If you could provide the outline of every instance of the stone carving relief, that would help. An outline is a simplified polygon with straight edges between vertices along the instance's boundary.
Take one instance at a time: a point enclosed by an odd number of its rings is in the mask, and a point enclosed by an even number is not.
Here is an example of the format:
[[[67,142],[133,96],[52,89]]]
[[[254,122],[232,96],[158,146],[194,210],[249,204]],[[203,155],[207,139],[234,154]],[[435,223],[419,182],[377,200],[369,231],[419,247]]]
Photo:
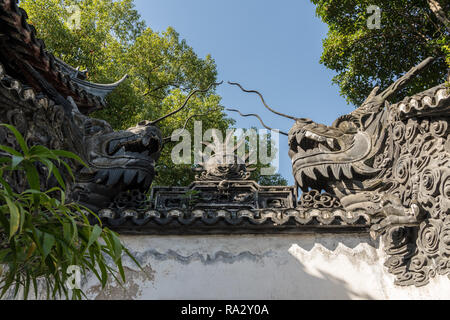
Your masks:
[[[0,116],[1,122],[14,125],[24,136],[29,145],[43,145],[53,149],[64,149],[77,153],[90,168],[75,166],[75,171],[77,183],[71,186],[71,197],[95,210],[109,205],[116,194],[126,190],[139,188],[148,190],[153,179],[155,162],[158,159],[162,144],[162,139],[158,127],[142,124],[128,130],[115,132],[106,121],[94,119],[80,113],[72,99],[66,100],[72,108],[70,113],[66,114],[62,106],[57,104],[47,96],[41,96],[6,74],[4,66],[0,65]],[[14,148],[18,148],[15,138],[7,128],[0,128],[0,143]],[[25,187],[19,183],[25,180],[13,178],[11,181],[19,191]],[[42,179],[42,184],[49,187],[56,182]],[[42,177],[46,177],[44,169],[40,168]]]
[[[298,187],[303,191],[300,201],[300,207],[326,208],[340,207],[348,212],[363,210],[371,217],[371,234],[375,237],[382,236],[390,259],[386,264],[390,272],[394,274],[398,285],[424,285],[437,274],[444,275],[449,273],[448,236],[450,209],[449,203],[450,197],[450,139],[449,135],[450,97],[449,90],[444,84],[405,99],[399,103],[390,104],[387,99],[428,65],[433,59],[428,58],[380,94],[378,88],[374,89],[363,105],[353,112],[338,119],[330,126],[319,124],[311,120],[284,115],[271,109],[265,102],[260,92],[246,90],[239,85],[243,91],[259,94],[264,104],[270,111],[296,121],[288,135],[294,176]]]
[[[185,108],[190,97],[201,90],[193,91],[181,108],[155,121],[145,121],[128,130],[114,131],[107,122],[89,117],[89,113],[105,106],[105,97],[125,79],[110,85],[93,84],[86,81],[86,75],[46,52],[43,42],[37,39],[34,28],[26,23],[26,13],[13,1],[0,1],[0,24],[3,28],[0,43],[0,122],[14,125],[24,136],[29,145],[42,145],[55,149],[64,149],[76,153],[88,164],[88,168],[73,164],[77,182],[70,184],[70,197],[97,212],[104,223],[124,233],[137,234],[260,233],[313,231],[318,232],[370,232],[375,237],[381,237],[388,257],[385,268],[396,277],[396,284],[402,286],[425,286],[433,277],[450,275],[450,95],[447,86],[441,85],[393,104],[388,103],[389,98],[429,64],[433,59],[427,59],[381,93],[376,88],[358,110],[337,119],[331,126],[279,113],[267,106],[261,94],[255,91],[241,90],[259,94],[265,106],[271,111],[296,122],[287,134],[296,187],[263,187],[250,180],[251,170],[244,159],[229,153],[224,144],[210,145],[212,152],[202,165],[195,182],[187,187],[153,187],[150,199],[146,194],[155,176],[155,164],[166,141],[157,126],[159,122]],[[6,129],[0,126],[0,143],[18,149],[14,136]],[[20,172],[8,178],[18,192],[26,188]],[[39,167],[43,186],[50,187],[57,182],[45,179],[49,173]],[[223,159],[234,158],[231,163]]]

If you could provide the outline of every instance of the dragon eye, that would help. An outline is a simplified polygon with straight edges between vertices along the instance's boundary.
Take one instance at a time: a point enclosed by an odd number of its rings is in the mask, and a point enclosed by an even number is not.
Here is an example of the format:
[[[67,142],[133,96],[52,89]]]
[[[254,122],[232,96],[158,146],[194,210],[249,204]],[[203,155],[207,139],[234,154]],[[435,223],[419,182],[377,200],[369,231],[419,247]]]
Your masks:
[[[355,118],[354,118],[347,115],[341,117],[337,119],[333,126],[340,129],[343,132],[347,134],[356,133],[359,127]]]
[[[98,133],[107,133],[112,131],[112,128],[108,125],[110,124],[105,123],[102,121],[89,121],[85,123],[84,127],[84,131],[86,135],[94,135]]]
[[[95,126],[87,128],[86,133],[90,135],[92,135],[98,133],[103,129],[98,126]]]
[[[355,133],[357,131],[357,127],[356,126],[353,122],[348,122],[348,121],[340,124],[339,128],[345,133]]]

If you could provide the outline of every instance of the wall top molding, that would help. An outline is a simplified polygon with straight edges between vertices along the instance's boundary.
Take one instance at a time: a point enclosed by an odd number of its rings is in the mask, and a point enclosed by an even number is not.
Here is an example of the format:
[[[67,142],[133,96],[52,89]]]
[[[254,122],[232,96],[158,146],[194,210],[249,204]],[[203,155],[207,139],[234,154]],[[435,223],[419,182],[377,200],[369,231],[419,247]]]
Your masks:
[[[341,209],[298,209],[271,209],[249,210],[198,210],[180,209],[139,211],[135,210],[120,210],[107,209],[101,210],[98,215],[103,223],[121,234],[136,235],[185,235],[232,234],[273,234],[328,233],[332,232],[343,233],[368,232],[373,221],[364,211],[348,212]]]

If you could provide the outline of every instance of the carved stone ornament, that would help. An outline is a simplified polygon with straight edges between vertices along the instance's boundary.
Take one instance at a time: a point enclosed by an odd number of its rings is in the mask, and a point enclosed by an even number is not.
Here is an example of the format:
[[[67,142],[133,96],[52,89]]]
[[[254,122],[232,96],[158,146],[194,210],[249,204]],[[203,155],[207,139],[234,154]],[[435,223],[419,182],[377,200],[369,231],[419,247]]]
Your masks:
[[[383,235],[386,251],[391,257],[386,264],[390,272],[397,276],[397,285],[414,285],[421,286],[427,284],[432,276],[449,274],[448,237],[450,206],[450,168],[449,127],[450,101],[447,87],[442,85],[393,105],[385,104],[383,108],[372,107],[368,109],[360,108],[350,115],[338,119],[332,127],[325,127],[311,123],[298,121],[292,130],[290,143],[295,177],[300,187],[305,191],[310,187],[315,189],[326,190],[337,197],[345,210],[350,211],[362,209],[373,218],[381,218],[380,222],[373,225],[371,231],[374,236]]]
[[[127,130],[115,132],[107,122],[89,117],[89,112],[106,107],[105,97],[124,80],[107,85],[86,82],[86,75],[46,52],[43,42],[37,39],[35,29],[26,22],[26,14],[15,1],[0,0],[0,122],[14,125],[24,136],[28,145],[43,145],[53,149],[63,149],[76,153],[88,164],[88,168],[71,163],[76,175],[76,183],[68,183],[69,198],[94,210],[105,223],[120,232],[131,234],[198,234],[328,232],[370,232],[375,237],[381,237],[388,257],[385,268],[396,276],[396,284],[402,286],[425,286],[433,277],[450,275],[450,139],[449,135],[450,97],[448,88],[443,84],[391,105],[387,100],[433,60],[428,58],[380,94],[376,88],[359,109],[338,119],[329,127],[310,120],[283,115],[267,106],[271,111],[296,121],[288,135],[296,187],[263,187],[250,180],[250,171],[243,158],[234,157],[232,162],[223,161],[232,156],[223,145],[210,145],[212,152],[202,166],[195,182],[188,187],[153,187],[150,198],[146,195],[155,175],[155,166],[166,139],[161,136],[157,123],[183,109],[192,95],[200,90],[191,93],[181,108],[156,121],[145,121]],[[9,130],[0,126],[0,144],[18,149],[15,139]],[[18,193],[26,188],[23,175],[16,173],[7,179]],[[42,186],[48,188],[56,185],[56,181],[47,180],[48,172],[40,166]]]
[[[386,100],[433,60],[428,58],[401,78],[381,94],[375,89],[360,108],[338,119],[330,126],[315,123],[311,120],[285,116],[296,121],[288,135],[294,176],[298,187],[303,191],[300,202],[301,207],[326,208],[340,207],[347,212],[363,211],[370,217],[372,237],[382,236],[389,259],[385,265],[396,277],[396,284],[403,286],[413,285],[420,286],[426,285],[435,275],[447,275],[450,271],[449,249],[450,197],[450,141],[449,132],[450,100],[449,89],[443,84],[392,105]]]

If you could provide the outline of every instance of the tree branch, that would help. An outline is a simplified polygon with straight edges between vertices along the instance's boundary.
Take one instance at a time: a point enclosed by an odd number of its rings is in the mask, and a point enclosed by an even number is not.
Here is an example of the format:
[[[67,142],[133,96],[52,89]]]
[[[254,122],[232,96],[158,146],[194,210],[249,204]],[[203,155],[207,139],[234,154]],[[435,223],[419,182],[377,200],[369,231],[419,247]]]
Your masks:
[[[428,3],[431,10],[436,16],[438,20],[442,22],[449,32],[450,32],[450,21],[447,17],[446,14],[443,9],[439,2],[436,0],[427,0]]]

